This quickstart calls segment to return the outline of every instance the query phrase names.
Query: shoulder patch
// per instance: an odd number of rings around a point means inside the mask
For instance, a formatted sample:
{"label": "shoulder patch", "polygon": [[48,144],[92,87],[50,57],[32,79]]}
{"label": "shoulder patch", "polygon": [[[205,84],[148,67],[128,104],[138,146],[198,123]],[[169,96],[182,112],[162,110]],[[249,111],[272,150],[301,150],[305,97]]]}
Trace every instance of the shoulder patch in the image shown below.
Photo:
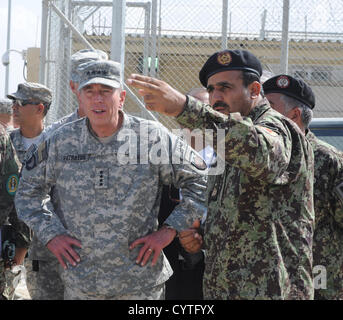
{"label": "shoulder patch", "polygon": [[31,170],[37,166],[40,163],[48,158],[49,142],[45,141],[39,145],[39,148],[35,145],[30,147],[27,154],[25,161],[25,167],[27,170]]}
{"label": "shoulder patch", "polygon": [[193,151],[192,151],[190,156],[190,160],[191,164],[195,166],[198,170],[206,170],[207,168],[206,162],[204,160],[200,155]]}
{"label": "shoulder patch", "polygon": [[19,179],[17,175],[15,174],[11,174],[13,175],[10,175],[6,182],[6,189],[9,195],[14,196],[16,192],[18,187]]}
{"label": "shoulder patch", "polygon": [[256,125],[256,127],[262,131],[262,132],[267,133],[270,135],[275,136],[275,137],[279,135],[278,134],[269,128],[259,125]]}

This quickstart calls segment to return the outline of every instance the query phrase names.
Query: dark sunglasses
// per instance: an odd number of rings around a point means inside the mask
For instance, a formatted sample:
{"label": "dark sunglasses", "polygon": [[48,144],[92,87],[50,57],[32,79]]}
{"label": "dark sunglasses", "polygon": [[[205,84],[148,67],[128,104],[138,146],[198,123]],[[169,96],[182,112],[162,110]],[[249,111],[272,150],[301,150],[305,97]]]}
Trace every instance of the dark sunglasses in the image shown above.
{"label": "dark sunglasses", "polygon": [[17,105],[22,107],[28,104],[34,105],[38,105],[41,103],[39,102],[34,102],[27,100],[14,100],[13,103],[13,105]]}

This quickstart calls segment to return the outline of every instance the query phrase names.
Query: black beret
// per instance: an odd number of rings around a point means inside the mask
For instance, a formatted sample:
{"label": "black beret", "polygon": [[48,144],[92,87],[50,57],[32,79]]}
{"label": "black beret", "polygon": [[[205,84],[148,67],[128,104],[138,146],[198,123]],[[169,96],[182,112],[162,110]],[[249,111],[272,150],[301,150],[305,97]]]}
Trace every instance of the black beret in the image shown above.
{"label": "black beret", "polygon": [[225,71],[234,70],[239,70],[248,71],[254,73],[259,77],[262,75],[262,67],[260,62],[257,57],[250,52],[245,50],[224,50],[215,53],[208,59],[202,68],[199,73],[199,79],[201,83],[204,87],[207,87],[207,82],[209,77],[217,73]]}
{"label": "black beret", "polygon": [[309,107],[309,108],[313,109],[315,105],[315,96],[312,90],[303,80],[294,78],[288,75],[281,74],[273,77],[264,82],[263,89],[265,94],[272,93],[280,93],[291,97],[303,103]]}

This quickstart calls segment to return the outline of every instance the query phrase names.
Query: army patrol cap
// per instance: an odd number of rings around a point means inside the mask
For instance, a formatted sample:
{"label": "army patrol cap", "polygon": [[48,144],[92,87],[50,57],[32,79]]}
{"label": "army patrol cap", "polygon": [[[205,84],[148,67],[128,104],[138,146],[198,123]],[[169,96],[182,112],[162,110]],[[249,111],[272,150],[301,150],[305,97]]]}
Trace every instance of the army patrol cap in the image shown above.
{"label": "army patrol cap", "polygon": [[262,74],[262,66],[260,62],[257,57],[250,52],[245,50],[224,50],[215,53],[208,59],[202,68],[199,73],[199,79],[201,83],[206,88],[209,77],[213,75],[220,72],[234,70],[239,70],[246,71],[254,73],[260,78]]}
{"label": "army patrol cap", "polygon": [[38,103],[47,103],[47,104],[51,103],[52,99],[52,92],[50,89],[43,85],[38,83],[29,82],[25,82],[18,85],[17,92],[10,94],[7,95],[8,98],[13,100],[28,101]]}
{"label": "army patrol cap", "polygon": [[110,60],[106,61],[93,61],[86,63],[79,66],[78,71],[80,79],[78,90],[80,90],[84,87],[91,84],[101,84],[109,86],[115,88],[119,88],[121,85],[121,67],[120,63],[113,61]]}
{"label": "army patrol cap", "polygon": [[13,104],[12,100],[5,98],[0,98],[0,113],[3,114],[12,114],[13,112],[12,106]]}
{"label": "army patrol cap", "polygon": [[288,75],[281,74],[273,77],[264,82],[263,89],[265,94],[272,93],[280,93],[293,98],[305,104],[311,109],[313,109],[315,105],[315,96],[312,90],[303,80],[294,78]]}
{"label": "army patrol cap", "polygon": [[79,83],[79,76],[77,70],[78,66],[84,63],[97,60],[108,60],[108,56],[107,53],[101,50],[95,49],[97,50],[87,49],[83,49],[79,51],[78,51],[71,56],[71,73],[70,77],[73,82],[75,82]]}

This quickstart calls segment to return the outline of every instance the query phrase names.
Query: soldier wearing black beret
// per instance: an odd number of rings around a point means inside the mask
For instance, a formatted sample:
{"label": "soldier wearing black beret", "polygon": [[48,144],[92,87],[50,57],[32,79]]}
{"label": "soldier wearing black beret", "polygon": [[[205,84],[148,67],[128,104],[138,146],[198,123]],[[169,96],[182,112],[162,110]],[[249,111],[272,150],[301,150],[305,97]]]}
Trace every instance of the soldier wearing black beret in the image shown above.
{"label": "soldier wearing black beret", "polygon": [[315,96],[310,86],[300,79],[296,79],[288,75],[282,74],[269,79],[263,85],[266,96],[273,108],[294,121],[306,135],[306,137],[311,144],[314,152],[314,198],[315,220],[316,224],[313,241],[313,266],[315,297],[316,300],[326,300],[343,299],[343,253],[341,248],[341,244],[343,240],[343,231],[342,227],[343,219],[343,156],[341,152],[334,147],[319,139],[307,128],[312,118],[312,110],[315,105]]}
{"label": "soldier wearing black beret", "polygon": [[270,93],[279,93],[293,98],[305,104],[311,109],[313,109],[315,105],[315,96],[310,86],[307,85],[303,80],[294,78],[288,75],[282,74],[273,77],[264,82],[263,89],[265,94]]}
{"label": "soldier wearing black beret", "polygon": [[259,79],[262,74],[262,67],[260,62],[257,57],[250,52],[245,50],[223,50],[212,55],[206,62],[202,68],[199,73],[199,79],[203,86],[207,87],[208,78],[217,73],[220,72],[232,70],[239,70],[254,73]]}
{"label": "soldier wearing black beret", "polygon": [[[312,254],[312,241],[314,221],[313,198],[313,153],[310,144],[294,123],[271,108],[267,100],[261,94],[262,86],[260,80],[262,73],[261,63],[255,55],[245,50],[224,50],[215,53],[206,61],[199,74],[199,80],[209,93],[209,105],[179,92],[163,81],[145,76],[133,75],[128,80],[129,84],[139,89],[148,109],[173,116],[181,126],[192,129],[210,130],[213,134],[214,147],[217,154],[217,166],[215,171],[209,170],[207,197],[208,210],[204,229],[205,257],[205,266],[203,286],[205,299],[313,299]],[[194,253],[200,249],[203,238],[193,235],[198,224],[194,223],[190,229],[179,233],[179,240],[187,251]]]}

